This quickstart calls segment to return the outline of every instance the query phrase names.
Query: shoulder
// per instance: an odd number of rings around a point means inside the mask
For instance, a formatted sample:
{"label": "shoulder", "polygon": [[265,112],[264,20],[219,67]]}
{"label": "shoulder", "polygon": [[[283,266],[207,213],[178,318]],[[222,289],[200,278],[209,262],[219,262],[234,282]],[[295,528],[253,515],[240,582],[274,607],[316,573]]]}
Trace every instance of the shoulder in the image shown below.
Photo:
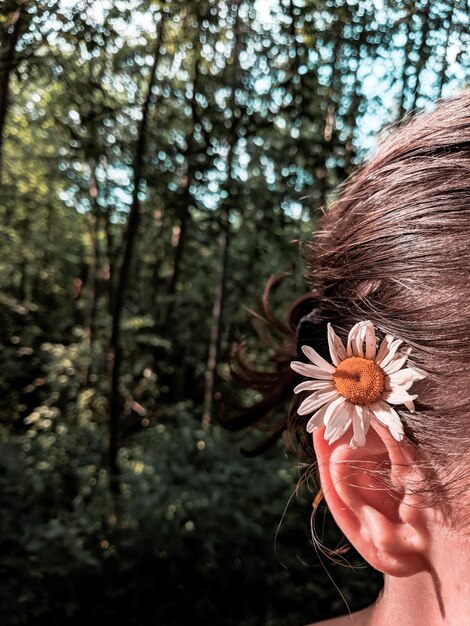
{"label": "shoulder", "polygon": [[370,623],[370,619],[374,606],[374,604],[360,611],[343,616],[323,621],[308,625],[309,626],[366,626]]}

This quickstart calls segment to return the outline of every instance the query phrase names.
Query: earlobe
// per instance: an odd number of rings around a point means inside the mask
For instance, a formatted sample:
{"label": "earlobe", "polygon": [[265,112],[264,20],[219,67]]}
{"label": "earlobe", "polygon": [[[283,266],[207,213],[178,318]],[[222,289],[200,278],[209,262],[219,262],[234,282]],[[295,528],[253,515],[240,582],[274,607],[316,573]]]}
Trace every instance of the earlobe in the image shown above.
{"label": "earlobe", "polygon": [[426,557],[427,527],[424,510],[413,506],[412,497],[405,487],[413,472],[413,451],[407,441],[397,443],[385,428],[375,425],[369,430],[365,447],[353,449],[346,442],[339,440],[330,446],[323,436],[323,427],[314,432],[314,440],[323,492],[331,512],[338,525],[363,558],[379,571],[398,577],[411,575],[428,569]]}

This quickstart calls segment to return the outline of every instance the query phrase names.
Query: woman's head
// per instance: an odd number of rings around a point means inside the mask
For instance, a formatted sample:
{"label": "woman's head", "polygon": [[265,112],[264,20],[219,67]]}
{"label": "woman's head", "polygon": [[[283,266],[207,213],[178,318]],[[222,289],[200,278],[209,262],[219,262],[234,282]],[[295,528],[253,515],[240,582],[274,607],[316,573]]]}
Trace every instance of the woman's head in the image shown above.
{"label": "woman's head", "polygon": [[409,361],[427,373],[427,378],[413,386],[413,392],[418,394],[415,412],[399,410],[407,434],[422,453],[422,460],[430,470],[426,489],[430,498],[450,504],[467,486],[470,505],[470,477],[467,467],[470,456],[470,90],[455,98],[439,102],[433,112],[419,114],[407,124],[393,130],[371,159],[348,180],[330,209],[318,220],[309,249],[308,281],[316,300],[317,311],[345,333],[357,320],[368,319],[380,330],[402,339],[412,350]]}
{"label": "woman's head", "polygon": [[[261,404],[247,412],[239,424],[259,421],[303,379],[288,371],[290,359],[299,357],[299,344],[309,344],[328,360],[326,324],[330,322],[344,342],[350,328],[360,320],[370,320],[379,332],[397,337],[412,348],[408,363],[426,372],[427,376],[412,387],[418,395],[414,414],[403,407],[396,407],[404,426],[406,438],[403,446],[414,468],[419,468],[419,481],[414,481],[418,504],[427,506],[439,502],[457,526],[470,521],[470,395],[470,90],[454,98],[439,101],[431,112],[420,113],[406,123],[393,128],[372,157],[337,190],[336,198],[317,221],[308,248],[308,294],[295,303],[284,328],[291,337],[275,355],[277,373],[269,375],[257,374],[242,360],[238,377],[267,394]],[[308,454],[313,452],[311,436],[304,431],[309,417],[297,415],[300,398],[291,405],[289,417],[278,429],[299,435],[301,448]],[[379,427],[368,438],[369,451],[378,447]],[[375,473],[387,485],[388,468],[377,467]],[[393,449],[402,445],[389,441]]]}

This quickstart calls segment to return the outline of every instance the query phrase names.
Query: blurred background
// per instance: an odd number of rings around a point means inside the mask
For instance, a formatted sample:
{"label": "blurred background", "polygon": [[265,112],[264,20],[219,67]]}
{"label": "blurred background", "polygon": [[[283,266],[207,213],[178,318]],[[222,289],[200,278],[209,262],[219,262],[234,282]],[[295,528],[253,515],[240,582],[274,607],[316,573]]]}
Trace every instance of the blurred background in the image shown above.
{"label": "blurred background", "polygon": [[[308,485],[294,493],[301,467],[281,442],[256,458],[241,453],[262,441],[254,434],[229,433],[219,425],[217,399],[227,391],[228,355],[234,341],[245,335],[248,354],[262,366],[269,355],[269,347],[257,345],[247,309],[254,306],[272,273],[290,272],[274,292],[274,305],[281,315],[290,300],[305,292],[302,247],[336,187],[372,149],[388,124],[466,86],[470,75],[468,0],[154,0],[3,0],[0,5],[0,550],[2,625],[110,624],[119,619],[130,625],[299,625],[367,606],[376,598],[382,578],[349,552],[350,570],[317,556],[309,532],[314,491]],[[326,545],[333,548],[340,537],[327,514],[320,520]],[[257,397],[231,391],[242,405]]]}

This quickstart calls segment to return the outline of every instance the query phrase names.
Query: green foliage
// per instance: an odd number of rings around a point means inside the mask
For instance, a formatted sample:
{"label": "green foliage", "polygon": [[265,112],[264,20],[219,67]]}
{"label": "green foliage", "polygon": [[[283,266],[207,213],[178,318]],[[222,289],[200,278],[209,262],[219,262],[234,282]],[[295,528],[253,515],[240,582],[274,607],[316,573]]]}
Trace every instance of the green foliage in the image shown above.
{"label": "green foliage", "polygon": [[[297,624],[346,610],[342,598],[317,562],[310,544],[308,521],[312,495],[305,490],[302,495],[289,501],[297,479],[294,460],[281,454],[280,447],[265,458],[248,459],[241,455],[235,442],[217,427],[208,432],[195,428],[191,404],[180,404],[167,420],[134,436],[121,450],[122,486],[120,497],[113,499],[109,493],[105,457],[105,441],[93,425],[60,426],[4,440],[0,445],[0,470],[1,568],[4,582],[0,591],[0,600],[7,624],[97,624],[120,618],[131,624],[156,623],[170,626],[184,623],[257,624]],[[371,603],[379,588],[380,576],[371,587],[370,573],[360,569],[353,574],[330,564],[329,570],[353,609]],[[337,538],[330,524],[326,540],[332,546]]]}

